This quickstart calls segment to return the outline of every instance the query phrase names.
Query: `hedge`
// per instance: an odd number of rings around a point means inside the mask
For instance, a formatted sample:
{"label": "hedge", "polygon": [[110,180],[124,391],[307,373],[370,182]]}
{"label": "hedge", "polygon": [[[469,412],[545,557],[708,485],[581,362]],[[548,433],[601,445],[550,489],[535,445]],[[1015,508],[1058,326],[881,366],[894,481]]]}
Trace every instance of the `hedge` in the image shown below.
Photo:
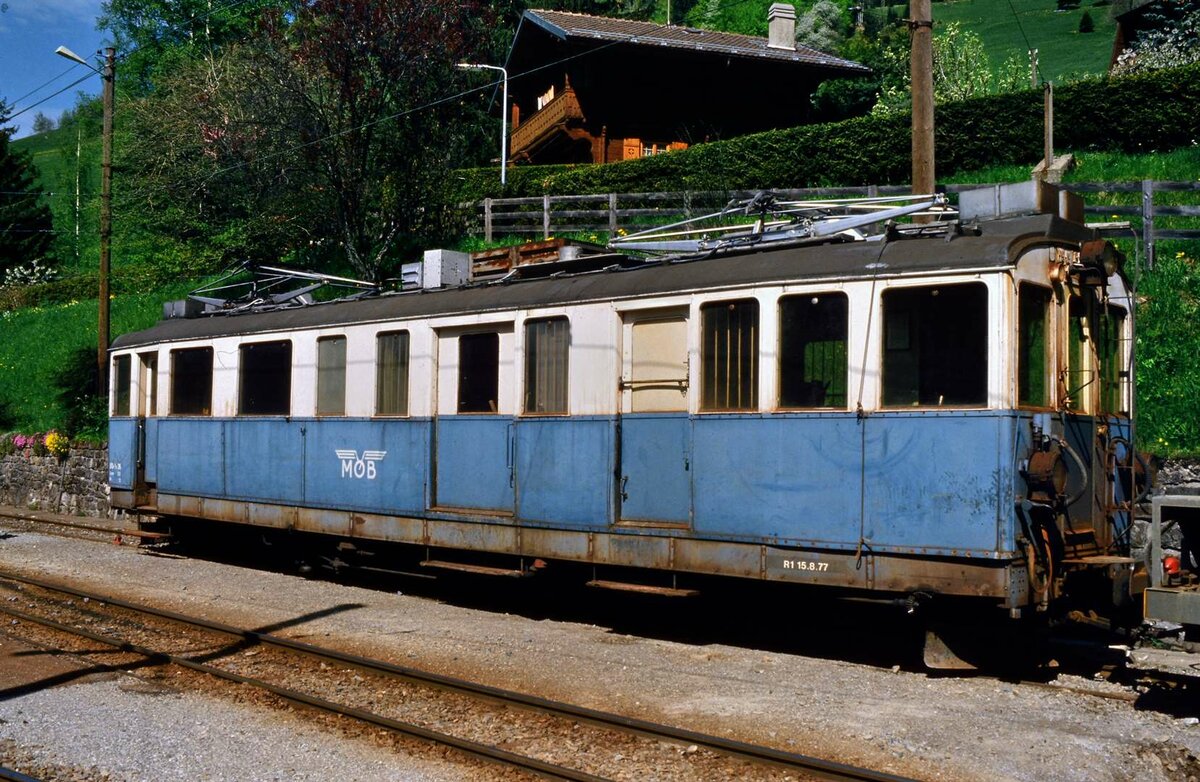
{"label": "hedge", "polygon": [[[866,116],[835,123],[807,125],[694,146],[684,151],[608,165],[512,167],[507,188],[500,190],[496,169],[460,170],[462,201],[484,198],[568,194],[903,184],[911,177],[910,115],[888,116]],[[1184,67],[1116,78],[1101,78],[1072,83],[1055,90],[1055,145],[1059,149],[1138,152],[1171,149],[1194,144],[1200,137],[1200,63]],[[1035,163],[1043,156],[1043,97],[1041,89],[938,105],[935,118],[937,170],[940,177],[992,165]]]}

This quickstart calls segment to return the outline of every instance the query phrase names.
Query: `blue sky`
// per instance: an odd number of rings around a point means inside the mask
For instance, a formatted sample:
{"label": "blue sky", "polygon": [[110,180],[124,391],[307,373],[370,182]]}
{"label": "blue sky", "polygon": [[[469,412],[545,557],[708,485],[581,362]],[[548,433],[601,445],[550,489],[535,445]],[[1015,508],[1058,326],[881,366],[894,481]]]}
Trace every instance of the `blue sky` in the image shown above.
{"label": "blue sky", "polygon": [[[91,61],[94,52],[103,46],[105,36],[94,28],[102,0],[0,0],[0,22],[0,96],[8,103],[10,111],[17,112],[36,103],[88,74],[86,68],[55,55],[54,50],[61,44]],[[19,126],[16,137],[28,135],[35,113],[40,111],[56,122],[62,112],[75,104],[75,95],[79,90],[93,95],[100,92],[100,78],[93,75],[89,79],[17,117],[5,126]]]}

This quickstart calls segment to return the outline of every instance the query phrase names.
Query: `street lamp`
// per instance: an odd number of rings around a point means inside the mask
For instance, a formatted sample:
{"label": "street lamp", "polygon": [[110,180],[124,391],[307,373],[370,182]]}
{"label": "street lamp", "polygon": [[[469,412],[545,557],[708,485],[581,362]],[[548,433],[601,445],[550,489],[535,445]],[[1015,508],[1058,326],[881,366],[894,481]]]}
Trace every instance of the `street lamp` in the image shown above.
{"label": "street lamp", "polygon": [[103,83],[103,117],[100,227],[99,309],[98,314],[98,363],[99,393],[105,397],[108,393],[108,382],[107,377],[110,330],[109,323],[109,286],[110,264],[112,147],[115,62],[115,48],[109,47],[104,50],[103,70],[97,68],[66,47],[61,45],[55,50],[56,54],[72,61],[82,64],[101,76]]}
{"label": "street lamp", "polygon": [[507,130],[507,119],[508,75],[506,69],[502,67],[483,64],[463,63],[458,63],[457,68],[471,70],[490,70],[499,71],[503,78],[501,118],[502,122],[501,153],[501,182],[502,188],[506,184],[507,150],[508,135]]}

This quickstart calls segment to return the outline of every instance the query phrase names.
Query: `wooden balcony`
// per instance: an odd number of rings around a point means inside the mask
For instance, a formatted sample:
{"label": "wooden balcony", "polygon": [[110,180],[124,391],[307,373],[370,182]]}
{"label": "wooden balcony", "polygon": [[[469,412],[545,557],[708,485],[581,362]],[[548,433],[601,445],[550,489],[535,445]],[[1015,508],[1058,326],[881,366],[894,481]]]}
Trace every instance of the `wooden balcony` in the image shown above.
{"label": "wooden balcony", "polygon": [[568,86],[563,92],[527,119],[510,135],[510,155],[514,158],[522,157],[531,150],[543,144],[557,133],[567,130],[572,123],[585,120],[574,90]]}

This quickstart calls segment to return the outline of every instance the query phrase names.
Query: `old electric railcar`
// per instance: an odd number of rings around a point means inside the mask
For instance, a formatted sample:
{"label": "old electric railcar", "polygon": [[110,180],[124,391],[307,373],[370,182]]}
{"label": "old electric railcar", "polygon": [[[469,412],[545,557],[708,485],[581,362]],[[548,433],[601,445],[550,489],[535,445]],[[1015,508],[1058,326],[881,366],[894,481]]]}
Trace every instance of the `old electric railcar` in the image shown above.
{"label": "old electric railcar", "polygon": [[442,562],[468,563],[474,552],[511,556],[514,569],[532,560],[589,562],[607,574],[658,572],[719,575],[885,593],[973,596],[1013,611],[1050,603],[1080,573],[1122,591],[1134,566],[1128,555],[1131,321],[1126,283],[1107,246],[1090,230],[1052,214],[1027,214],[921,235],[775,249],[511,281],[474,284],[268,312],[168,320],[115,341],[112,351],[110,474],[114,506],[147,510],[178,519],[209,519],[425,546]]}

